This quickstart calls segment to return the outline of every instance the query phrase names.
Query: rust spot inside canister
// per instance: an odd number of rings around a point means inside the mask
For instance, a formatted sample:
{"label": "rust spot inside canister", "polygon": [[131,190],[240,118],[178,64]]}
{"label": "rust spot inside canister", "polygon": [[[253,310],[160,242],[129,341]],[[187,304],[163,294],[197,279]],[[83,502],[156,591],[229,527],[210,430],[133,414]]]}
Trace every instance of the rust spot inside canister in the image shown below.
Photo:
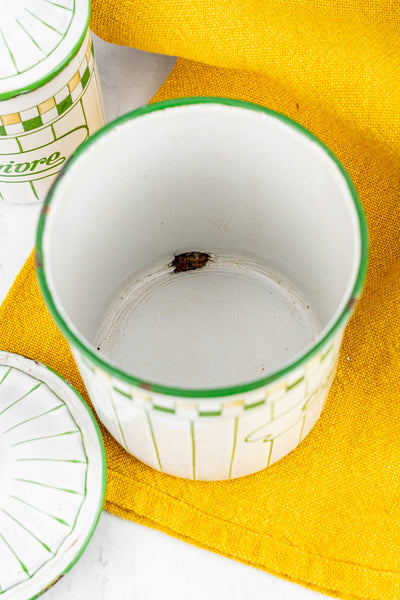
{"label": "rust spot inside canister", "polygon": [[189,252],[183,253],[174,257],[174,260],[170,263],[169,267],[174,267],[174,273],[182,272],[199,269],[205,266],[210,259],[210,254],[198,251]]}

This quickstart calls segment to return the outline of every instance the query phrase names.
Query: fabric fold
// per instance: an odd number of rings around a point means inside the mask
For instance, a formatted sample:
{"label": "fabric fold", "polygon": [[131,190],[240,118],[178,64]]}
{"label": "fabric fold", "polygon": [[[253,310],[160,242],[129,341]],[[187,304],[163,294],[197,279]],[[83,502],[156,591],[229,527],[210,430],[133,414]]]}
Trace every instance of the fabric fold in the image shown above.
{"label": "fabric fold", "polygon": [[364,0],[290,0],[224,0],[189,2],[177,0],[120,0],[92,0],[92,27],[95,33],[107,41],[144,50],[176,56],[213,66],[260,73],[322,109],[328,109],[349,128],[362,131],[394,152],[400,153],[399,117],[400,106],[397,100],[400,82],[400,54],[397,49],[400,32],[400,8],[398,3],[392,0],[383,3]]}

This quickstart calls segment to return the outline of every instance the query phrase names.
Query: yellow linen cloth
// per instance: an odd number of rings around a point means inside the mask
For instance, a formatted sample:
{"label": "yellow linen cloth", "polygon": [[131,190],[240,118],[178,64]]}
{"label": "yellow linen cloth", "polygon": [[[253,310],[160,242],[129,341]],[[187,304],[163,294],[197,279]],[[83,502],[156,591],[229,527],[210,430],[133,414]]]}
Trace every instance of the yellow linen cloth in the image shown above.
{"label": "yellow linen cloth", "polygon": [[[93,29],[106,39],[150,50],[175,54],[211,64],[180,60],[155,99],[210,94],[254,101],[284,113],[302,124],[324,141],[345,165],[359,193],[367,215],[371,240],[370,266],[365,292],[345,333],[337,374],[327,404],[315,428],[295,451],[263,472],[237,480],[216,483],[185,481],[154,471],[127,454],[103,428],[108,464],[107,509],[116,514],[333,596],[377,600],[400,598],[400,334],[399,282],[400,278],[400,106],[397,96],[400,52],[396,40],[396,3],[353,0],[331,2],[319,0],[224,2],[135,1],[93,0]],[[52,322],[38,291],[31,255],[0,309],[0,348],[22,353],[48,364],[65,376],[87,397],[68,346]]]}

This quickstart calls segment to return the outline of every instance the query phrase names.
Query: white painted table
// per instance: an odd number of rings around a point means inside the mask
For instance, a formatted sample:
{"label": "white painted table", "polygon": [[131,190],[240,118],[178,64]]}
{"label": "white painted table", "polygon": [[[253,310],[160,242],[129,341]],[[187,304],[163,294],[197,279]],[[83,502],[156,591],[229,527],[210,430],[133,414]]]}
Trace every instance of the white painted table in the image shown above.
{"label": "white painted table", "polygon": [[[281,600],[318,600],[321,595],[236,562],[197,548],[163,534],[103,512],[97,529],[85,553],[71,572],[46,594],[46,600],[148,600],[152,599],[219,600],[264,600],[272,597]],[[142,52],[135,49],[113,46],[95,38],[95,49],[100,72],[108,121],[148,102],[167,76],[174,63],[174,58]],[[0,302],[2,301],[34,244],[35,229],[41,205],[10,205],[0,201]]]}

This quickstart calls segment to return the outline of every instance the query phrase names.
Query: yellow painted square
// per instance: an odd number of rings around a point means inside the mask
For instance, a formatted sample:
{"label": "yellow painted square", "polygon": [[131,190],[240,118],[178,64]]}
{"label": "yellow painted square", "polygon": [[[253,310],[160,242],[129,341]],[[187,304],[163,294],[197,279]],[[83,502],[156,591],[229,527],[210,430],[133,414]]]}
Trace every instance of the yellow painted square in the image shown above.
{"label": "yellow painted square", "polygon": [[222,408],[225,409],[233,408],[237,408],[242,406],[244,402],[243,400],[236,400],[232,401],[225,402],[222,404]]}
{"label": "yellow painted square", "polygon": [[76,87],[80,81],[80,75],[78,70],[68,84],[69,91],[72,92]]}
{"label": "yellow painted square", "polygon": [[282,391],[286,391],[286,383],[285,381],[281,381],[273,386],[271,386],[268,390],[268,396],[273,396],[278,394],[282,392]]}
{"label": "yellow painted square", "polygon": [[10,114],[2,116],[1,119],[4,126],[9,125],[13,125],[21,122],[20,114],[18,113],[12,113],[14,114]]}
{"label": "yellow painted square", "polygon": [[306,367],[306,371],[309,372],[309,371],[314,369],[315,365],[319,363],[321,361],[321,357],[323,353],[320,353],[311,358],[307,363]]}
{"label": "yellow painted square", "polygon": [[50,98],[39,105],[38,108],[40,114],[43,114],[47,112],[56,106],[55,102],[54,97],[52,97]]}
{"label": "yellow painted square", "polygon": [[198,406],[196,403],[192,403],[188,402],[189,403],[177,403],[175,404],[175,408],[180,411],[187,411],[194,412],[198,410]]}

